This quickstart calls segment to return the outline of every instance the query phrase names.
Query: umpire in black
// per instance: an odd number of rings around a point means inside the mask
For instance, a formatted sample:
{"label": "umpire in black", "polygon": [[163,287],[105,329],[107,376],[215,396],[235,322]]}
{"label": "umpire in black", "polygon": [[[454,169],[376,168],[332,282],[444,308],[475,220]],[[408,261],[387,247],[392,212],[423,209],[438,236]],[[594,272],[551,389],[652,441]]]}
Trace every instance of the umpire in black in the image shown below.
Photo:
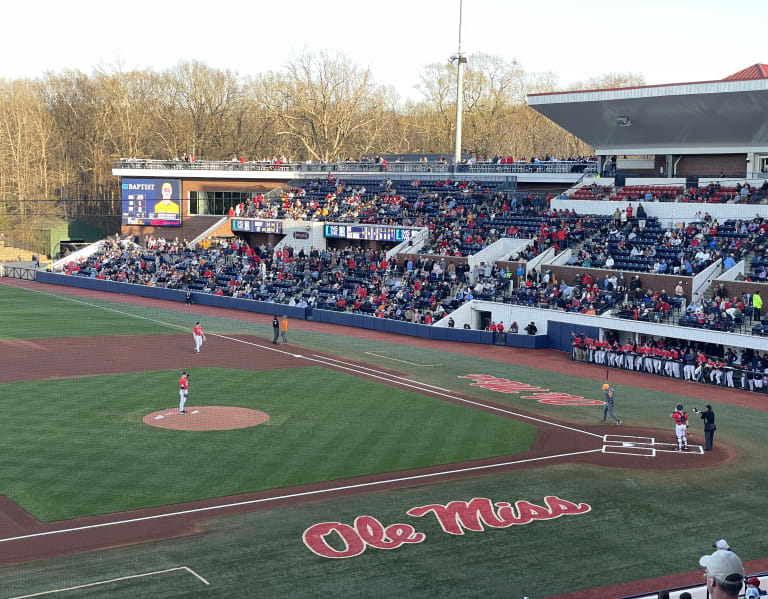
{"label": "umpire in black", "polygon": [[274,336],[272,344],[278,344],[278,340],[280,332],[280,324],[277,315],[274,315],[272,323]]}
{"label": "umpire in black", "polygon": [[711,451],[713,447],[713,439],[716,428],[715,423],[715,416],[711,405],[706,405],[705,410],[700,413],[700,417],[704,420],[705,451]]}

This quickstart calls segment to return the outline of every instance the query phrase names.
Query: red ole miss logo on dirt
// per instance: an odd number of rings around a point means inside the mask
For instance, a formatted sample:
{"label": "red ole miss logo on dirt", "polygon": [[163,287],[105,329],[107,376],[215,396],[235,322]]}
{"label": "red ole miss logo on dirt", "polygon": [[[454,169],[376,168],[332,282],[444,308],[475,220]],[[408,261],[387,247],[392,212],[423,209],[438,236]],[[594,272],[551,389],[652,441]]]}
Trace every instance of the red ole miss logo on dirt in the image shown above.
{"label": "red ole miss logo on dirt", "polygon": [[477,386],[503,393],[535,392],[529,395],[520,396],[525,399],[536,399],[539,403],[559,405],[582,406],[603,405],[604,401],[584,398],[583,396],[554,392],[522,382],[512,381],[490,375],[478,374],[471,374],[457,377],[473,379],[472,386]]}
{"label": "red ole miss logo on dirt", "polygon": [[[481,532],[487,528],[507,528],[512,526],[523,525],[539,520],[551,520],[562,516],[583,514],[592,510],[587,503],[575,503],[552,496],[545,496],[543,507],[524,500],[514,502],[493,502],[487,498],[475,498],[469,501],[453,501],[446,504],[431,504],[412,508],[405,513],[411,517],[422,517],[430,513],[434,514],[443,531],[452,535],[463,535],[465,530]],[[352,525],[336,522],[322,522],[307,528],[303,534],[303,543],[316,555],[332,559],[340,559],[358,556],[369,547],[380,549],[395,549],[410,543],[422,543],[427,535],[416,531],[412,525],[399,523],[385,526],[372,516],[358,516]]]}

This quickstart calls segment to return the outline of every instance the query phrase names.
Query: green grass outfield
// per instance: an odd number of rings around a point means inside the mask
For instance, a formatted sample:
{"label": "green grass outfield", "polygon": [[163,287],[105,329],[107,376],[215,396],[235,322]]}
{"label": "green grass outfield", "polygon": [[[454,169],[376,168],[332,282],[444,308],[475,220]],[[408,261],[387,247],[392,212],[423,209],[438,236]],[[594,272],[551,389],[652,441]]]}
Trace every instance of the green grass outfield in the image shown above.
{"label": "green grass outfield", "polygon": [[[426,597],[536,597],[694,570],[715,539],[726,538],[745,561],[768,557],[768,540],[761,527],[768,505],[768,450],[765,446],[768,412],[711,402],[717,415],[716,443],[725,441],[740,453],[737,461],[725,467],[657,471],[575,465],[559,465],[329,500],[206,521],[199,535],[0,568],[0,599],[185,565],[212,582],[209,587],[180,571],[69,593],[73,597]],[[389,343],[348,337],[349,329],[340,327],[332,334],[306,331],[295,321],[289,334],[292,344],[407,372],[415,380],[576,423],[594,423],[599,418],[600,408],[555,406],[471,386],[468,379],[457,378],[470,373],[489,374],[593,398],[600,398],[600,381],[536,369],[536,352],[530,352],[530,364],[521,366],[444,351],[402,346],[394,335]],[[588,514],[457,536],[445,534],[432,517],[412,518],[404,513],[417,505],[487,497],[495,501],[529,500],[535,503],[550,494],[593,506]],[[425,542],[388,551],[372,549],[350,560],[328,560],[311,554],[300,540],[304,529],[323,520],[350,523],[359,515],[373,515],[385,524],[405,521],[427,535]],[[703,403],[689,398],[617,384],[616,413],[630,425],[660,427],[673,435],[669,414],[679,400],[688,408]],[[138,332],[137,323],[159,321],[185,328],[195,314],[87,299],[88,303],[120,311],[101,314],[98,308],[87,306],[86,317],[104,318],[110,335],[119,330]],[[12,289],[14,317],[0,322],[0,335],[13,338],[33,333],[31,323],[26,334],[18,323],[29,304],[57,305],[65,319],[70,301]],[[185,466],[166,465],[165,480],[175,481],[198,452],[200,444],[187,443],[195,434],[155,430],[169,440],[164,452],[179,455]],[[54,426],[43,418],[25,427],[32,444],[16,458],[23,463],[14,476],[35,479],[34,470],[47,467],[37,457],[40,435]],[[243,324],[234,312],[231,319],[204,317],[208,332],[241,332],[271,337],[269,324]],[[133,400],[130,396],[108,408],[103,398],[81,410],[121,419]],[[3,394],[2,459],[17,448],[5,442],[9,403]],[[51,321],[39,337],[79,333]],[[175,376],[158,406],[175,405]],[[352,452],[355,461],[371,457],[362,437]],[[140,459],[151,483],[153,456],[146,450]],[[82,452],[98,462],[100,449],[83,442]],[[93,493],[115,502],[107,485],[99,483]],[[219,484],[233,484],[225,471],[208,473]],[[63,494],[77,495],[79,485],[59,481]],[[288,469],[302,452],[294,448],[283,460]],[[169,332],[173,328],[154,322],[147,332]],[[701,424],[694,419],[691,427],[701,440]],[[755,407],[767,403],[765,396],[754,395]],[[248,447],[251,461],[258,457],[256,447]],[[0,287],[0,303],[8,298],[6,288]],[[495,436],[491,430],[481,429],[481,438]],[[12,403],[33,401],[29,393]],[[288,436],[285,422],[274,428]],[[130,426],[122,427],[131,447]],[[61,443],[79,445],[73,435]],[[55,477],[55,466],[51,465],[46,477]],[[54,400],[45,407],[49,412],[57,407]],[[297,376],[289,384],[305,384]],[[341,400],[354,405],[352,395]],[[150,373],[165,380],[165,373]]]}
{"label": "green grass outfield", "polygon": [[320,367],[309,367],[256,372],[213,368],[195,368],[189,405],[229,405],[261,410],[271,415],[270,421],[261,426],[223,431],[177,431],[146,426],[141,418],[149,412],[177,406],[177,370],[2,384],[0,394],[4,425],[0,445],[0,491],[41,520],[53,521],[364,475],[382,473],[527,451],[536,436],[535,426]]}

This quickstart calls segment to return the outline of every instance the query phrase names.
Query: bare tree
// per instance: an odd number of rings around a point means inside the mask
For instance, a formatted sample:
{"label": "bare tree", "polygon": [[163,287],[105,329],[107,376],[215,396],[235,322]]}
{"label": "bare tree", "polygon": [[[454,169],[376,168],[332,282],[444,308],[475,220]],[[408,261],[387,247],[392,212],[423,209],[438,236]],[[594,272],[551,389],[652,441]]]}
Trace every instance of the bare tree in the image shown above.
{"label": "bare tree", "polygon": [[159,115],[165,129],[159,134],[164,137],[169,154],[178,155],[180,147],[185,151],[195,156],[211,158],[223,158],[223,153],[232,151],[232,138],[235,133],[233,114],[243,92],[237,77],[233,72],[214,69],[198,61],[181,62],[172,70],[164,73],[160,83],[159,96],[163,102]]}
{"label": "bare tree", "polygon": [[304,52],[291,60],[284,73],[269,73],[261,79],[262,102],[279,125],[277,135],[294,141],[301,156],[326,161],[349,155],[354,151],[355,137],[359,135],[379,117],[386,98],[386,89],[375,84],[370,70],[360,68],[342,54]]}
{"label": "bare tree", "polygon": [[645,77],[640,73],[633,73],[631,72],[623,73],[610,72],[600,75],[593,76],[584,81],[578,81],[567,87],[571,90],[611,89],[641,86],[645,85]]}

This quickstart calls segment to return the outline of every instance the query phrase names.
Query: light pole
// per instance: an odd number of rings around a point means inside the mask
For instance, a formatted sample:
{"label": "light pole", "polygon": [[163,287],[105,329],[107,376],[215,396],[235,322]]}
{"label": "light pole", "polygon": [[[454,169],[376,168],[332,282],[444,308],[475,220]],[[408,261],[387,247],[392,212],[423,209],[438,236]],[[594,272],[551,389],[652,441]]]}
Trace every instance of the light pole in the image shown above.
{"label": "light pole", "polygon": [[461,160],[462,119],[463,107],[463,66],[468,61],[462,52],[462,30],[463,0],[459,0],[460,7],[459,16],[459,25],[458,48],[458,52],[450,57],[450,63],[456,62],[457,66],[457,88],[456,111],[456,130],[454,159],[454,164],[458,165]]}

